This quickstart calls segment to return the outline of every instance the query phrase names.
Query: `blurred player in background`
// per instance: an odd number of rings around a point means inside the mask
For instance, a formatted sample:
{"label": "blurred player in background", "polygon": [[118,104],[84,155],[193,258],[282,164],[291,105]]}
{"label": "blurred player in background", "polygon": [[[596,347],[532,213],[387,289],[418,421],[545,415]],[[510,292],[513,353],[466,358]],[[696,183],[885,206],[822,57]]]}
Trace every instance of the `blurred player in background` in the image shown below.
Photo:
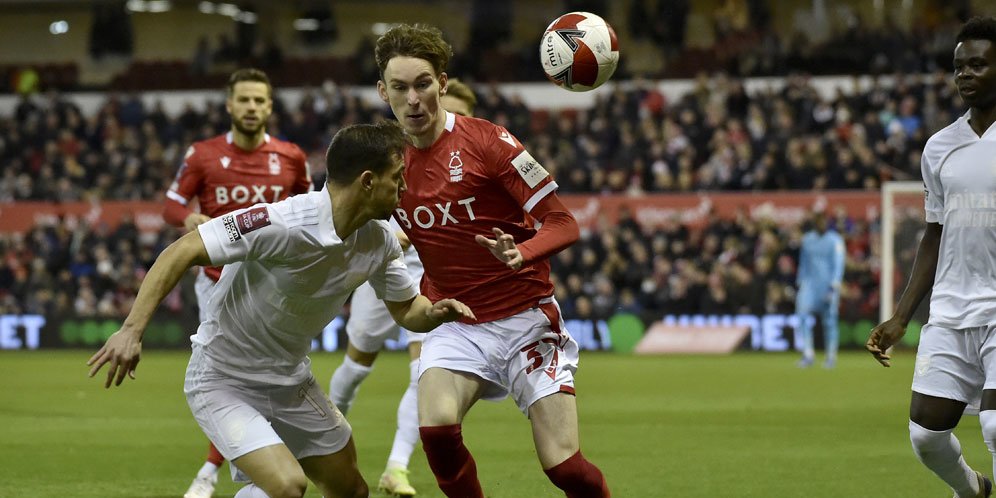
{"label": "blurred player in background", "polygon": [[[475,462],[463,442],[461,426],[465,414],[481,398],[499,400],[511,394],[521,411],[529,417],[538,458],[549,479],[570,497],[604,497],[610,495],[602,473],[581,455],[573,377],[577,367],[578,345],[566,331],[553,292],[548,257],[579,239],[577,222],[555,194],[557,184],[508,131],[488,121],[455,115],[441,107],[440,96],[447,87],[446,66],[453,51],[438,29],[430,26],[401,24],[377,39],[375,54],[380,73],[378,92],[414,142],[405,152],[405,180],[409,186],[394,215],[423,260],[425,272],[420,286],[427,297],[453,294],[473,308],[477,318],[444,325],[426,335],[420,360],[418,388],[419,429],[426,457],[439,486],[448,497],[483,498]],[[527,216],[543,224],[537,231],[525,220]]]}
{"label": "blurred player in background", "polygon": [[833,368],[836,363],[839,333],[838,326],[839,303],[841,284],[844,272],[845,252],[843,237],[829,226],[827,215],[822,211],[813,212],[813,228],[804,234],[801,245],[797,278],[796,314],[798,319],[799,335],[803,345],[803,355],[798,365],[805,369],[813,364],[815,355],[812,328],[809,319],[813,313],[817,313],[821,318],[825,341],[825,368]]}
{"label": "blurred player in background", "polygon": [[440,103],[444,110],[448,111],[455,114],[468,117],[473,117],[477,102],[477,98],[472,89],[467,85],[455,78],[449,78],[445,93],[440,94]]}
{"label": "blurred player in background", "polygon": [[[311,182],[305,155],[296,145],[276,139],[266,133],[266,124],[272,112],[272,88],[266,73],[256,69],[239,69],[230,76],[227,87],[226,107],[231,119],[231,130],[226,134],[192,144],[186,152],[184,162],[166,196],[164,218],[170,224],[192,230],[210,219],[263,202],[277,202],[292,195],[311,191]],[[217,479],[218,471],[225,458],[210,444],[207,459],[183,498],[211,498]],[[200,320],[204,320],[212,290],[221,273],[221,267],[205,267],[198,273],[195,284]],[[192,200],[201,206],[198,212],[190,209]]]}
{"label": "blurred player in background", "polygon": [[889,348],[899,341],[918,305],[932,288],[929,320],[921,331],[912,386],[909,428],[913,449],[920,461],[954,490],[956,498],[989,497],[993,491],[990,479],[970,468],[963,457],[960,443],[953,433],[967,405],[981,401],[980,421],[984,442],[996,461],[996,286],[996,220],[991,199],[996,198],[996,170],[993,163],[996,148],[996,17],[970,19],[957,35],[954,53],[954,78],[959,94],[970,110],[952,124],[931,136],[922,154],[922,171],[925,187],[926,227],[906,289],[898,302],[893,316],[873,329],[865,346],[883,366],[890,366]]}
{"label": "blurred player in background", "polygon": [[404,264],[400,244],[387,222],[405,188],[403,154],[406,137],[394,122],[373,125],[352,125],[337,132],[327,152],[326,189],[236,211],[203,223],[164,250],[143,281],[131,311],[121,327],[89,361],[91,377],[109,363],[105,386],[120,385],[126,375],[133,377],[140,358],[143,332],[157,306],[192,265],[227,265],[208,304],[207,317],[192,340],[193,349],[183,388],[195,419],[215,445],[232,463],[233,479],[251,482],[234,496],[241,498],[304,496],[309,478],[326,498],[368,497],[368,489],[359,471],[350,426],[316,383],[307,356],[313,339],[337,314],[352,291],[368,279],[378,297],[384,299],[392,317],[407,328],[425,333],[444,321],[475,318],[464,304],[448,298],[432,302],[420,295]]}
{"label": "blurred player in background", "polygon": [[[351,302],[351,310],[346,329],[349,340],[343,363],[335,370],[330,380],[329,397],[345,416],[355,399],[359,386],[370,373],[378,354],[387,339],[398,339],[403,332],[407,339],[410,362],[410,382],[400,401],[397,414],[397,427],[391,452],[378,486],[381,491],[398,496],[413,496],[417,493],[408,480],[410,458],[419,439],[418,427],[417,394],[418,368],[422,342],[425,334],[403,331],[391,317],[382,301],[378,299],[369,283],[364,283],[354,291]],[[470,87],[451,79],[447,91],[440,96],[443,107],[451,112],[466,116],[472,115],[476,102],[476,97]],[[405,253],[405,262],[415,283],[421,281],[423,270],[417,251],[412,246],[393,217],[390,224],[398,235]]]}

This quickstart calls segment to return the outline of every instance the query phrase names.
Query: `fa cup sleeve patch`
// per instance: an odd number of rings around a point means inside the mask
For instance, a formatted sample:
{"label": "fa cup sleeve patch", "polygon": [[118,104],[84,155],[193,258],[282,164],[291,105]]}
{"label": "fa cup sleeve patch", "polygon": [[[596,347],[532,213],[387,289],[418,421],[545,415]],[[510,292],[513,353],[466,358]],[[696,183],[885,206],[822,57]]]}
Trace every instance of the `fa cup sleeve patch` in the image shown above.
{"label": "fa cup sleeve patch", "polygon": [[235,219],[238,231],[242,236],[253,231],[264,227],[270,225],[268,211],[266,207],[255,207],[239,213],[235,215]]}

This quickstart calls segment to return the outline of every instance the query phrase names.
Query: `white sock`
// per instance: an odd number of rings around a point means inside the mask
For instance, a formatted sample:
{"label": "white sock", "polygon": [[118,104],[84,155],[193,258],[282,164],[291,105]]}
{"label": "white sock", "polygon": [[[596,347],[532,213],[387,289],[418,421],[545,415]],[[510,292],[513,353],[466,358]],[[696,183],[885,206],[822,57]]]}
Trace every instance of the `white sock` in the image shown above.
{"label": "white sock", "polygon": [[356,396],[360,383],[369,375],[372,370],[373,366],[364,366],[352,360],[349,356],[345,356],[342,364],[336,369],[331,378],[329,386],[329,396],[331,400],[344,416],[347,414]]}
{"label": "white sock", "polygon": [[415,359],[410,364],[410,382],[399,404],[397,415],[397,428],[391,452],[388,461],[388,468],[398,467],[407,469],[410,459],[415,447],[419,440],[418,419],[417,387],[419,360]]}
{"label": "white sock", "polygon": [[197,474],[198,477],[207,477],[211,478],[216,481],[219,467],[211,462],[205,462]]}
{"label": "white sock", "polygon": [[270,498],[263,490],[259,488],[254,484],[250,483],[242,488],[235,494],[233,498]]}
{"label": "white sock", "polygon": [[984,441],[991,454],[993,455],[993,471],[996,476],[996,410],[979,411],[979,417]]}
{"label": "white sock", "polygon": [[952,488],[958,497],[967,498],[976,496],[978,492],[978,482],[975,472],[968,466],[963,457],[960,443],[951,430],[943,431],[933,431],[922,427],[911,420],[909,426],[911,442],[915,453],[922,463]]}

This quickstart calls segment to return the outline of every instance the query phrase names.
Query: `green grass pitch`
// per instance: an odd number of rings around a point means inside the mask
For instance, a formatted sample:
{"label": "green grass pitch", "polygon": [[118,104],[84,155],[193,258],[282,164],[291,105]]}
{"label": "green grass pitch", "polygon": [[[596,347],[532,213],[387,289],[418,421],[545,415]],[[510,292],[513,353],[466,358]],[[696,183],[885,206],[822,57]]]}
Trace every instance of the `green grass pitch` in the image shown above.
{"label": "green grass pitch", "polygon": [[[577,380],[583,451],[605,474],[615,497],[761,497],[766,498],[949,497],[952,493],[915,460],[907,439],[907,409],[913,357],[909,352],[895,356],[893,369],[880,368],[867,353],[844,353],[836,370],[798,370],[793,354],[741,353],[722,357],[686,356],[639,357],[583,352]],[[135,380],[105,392],[99,379],[86,378],[88,351],[0,353],[0,497],[180,497],[202,461],[207,443],[191,416],[181,391],[187,355],[184,351],[146,351]],[[535,457],[527,422],[510,400],[500,403],[479,402],[464,423],[465,439],[476,459],[485,492],[492,498],[563,497],[546,479]],[[386,352],[362,388],[350,416],[363,473],[373,490],[390,449],[397,404],[406,382],[407,356]],[[957,431],[971,466],[988,474],[992,462],[980,437],[978,418],[966,417]],[[420,449],[413,455],[412,480],[421,497],[440,497]],[[341,354],[312,354],[315,375],[324,386],[342,358]],[[238,488],[228,478],[226,465],[216,496],[231,497]],[[319,496],[312,485],[307,496]]]}

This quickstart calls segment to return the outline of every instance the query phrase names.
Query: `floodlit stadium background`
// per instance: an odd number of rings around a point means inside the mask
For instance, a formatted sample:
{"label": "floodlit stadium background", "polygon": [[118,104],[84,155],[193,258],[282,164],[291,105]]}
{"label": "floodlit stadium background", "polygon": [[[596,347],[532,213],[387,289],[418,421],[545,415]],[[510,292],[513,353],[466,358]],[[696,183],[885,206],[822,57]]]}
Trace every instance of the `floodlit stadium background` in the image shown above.
{"label": "floodlit stadium background", "polygon": [[[179,392],[190,334],[197,328],[191,277],[166,299],[148,333],[138,380],[112,393],[85,379],[84,361],[119,325],[145,272],[160,250],[180,234],[161,222],[162,199],[188,144],[228,130],[222,88],[230,71],[249,64],[267,70],[277,89],[277,105],[269,131],[304,148],[319,182],[327,141],[341,125],[386,118],[391,113],[376,97],[372,41],[392,22],[428,22],[441,27],[457,52],[448,73],[470,84],[479,97],[477,115],[505,125],[556,178],[562,195],[584,228],[582,241],[552,259],[559,300],[570,328],[584,348],[578,382],[584,452],[600,463],[617,496],[862,496],[942,496],[945,490],[917,465],[906,440],[905,408],[921,309],[892,370],[883,370],[857,348],[905,282],[922,225],[919,156],[926,138],[965,111],[949,79],[954,35],[968,15],[996,15],[992,2],[927,0],[823,1],[726,0],[518,1],[293,0],[278,2],[0,0],[0,350],[0,479],[0,496],[180,496],[201,456],[203,440]],[[847,265],[841,303],[841,343],[849,349],[835,371],[797,370],[793,310],[799,239],[812,209],[826,210],[847,242]],[[609,85],[577,95],[544,80],[536,44],[549,21],[572,9],[596,12],[612,24],[620,40],[621,64]],[[535,464],[525,422],[510,406],[488,404],[468,419],[469,443],[490,496],[557,496]],[[351,412],[364,474],[374,480],[393,430],[394,404],[403,389],[405,356],[386,355]],[[341,360],[342,316],[315,339],[315,374],[324,380]],[[718,343],[694,326],[741,329],[729,354],[676,355],[675,343],[709,349]],[[973,465],[988,467],[974,419],[966,420],[962,440]],[[631,352],[652,330],[673,338],[663,353],[636,356]],[[412,475],[422,496],[437,496],[423,457],[417,456]],[[900,184],[883,204],[883,184]],[[219,496],[232,496],[230,481],[219,488]]]}

